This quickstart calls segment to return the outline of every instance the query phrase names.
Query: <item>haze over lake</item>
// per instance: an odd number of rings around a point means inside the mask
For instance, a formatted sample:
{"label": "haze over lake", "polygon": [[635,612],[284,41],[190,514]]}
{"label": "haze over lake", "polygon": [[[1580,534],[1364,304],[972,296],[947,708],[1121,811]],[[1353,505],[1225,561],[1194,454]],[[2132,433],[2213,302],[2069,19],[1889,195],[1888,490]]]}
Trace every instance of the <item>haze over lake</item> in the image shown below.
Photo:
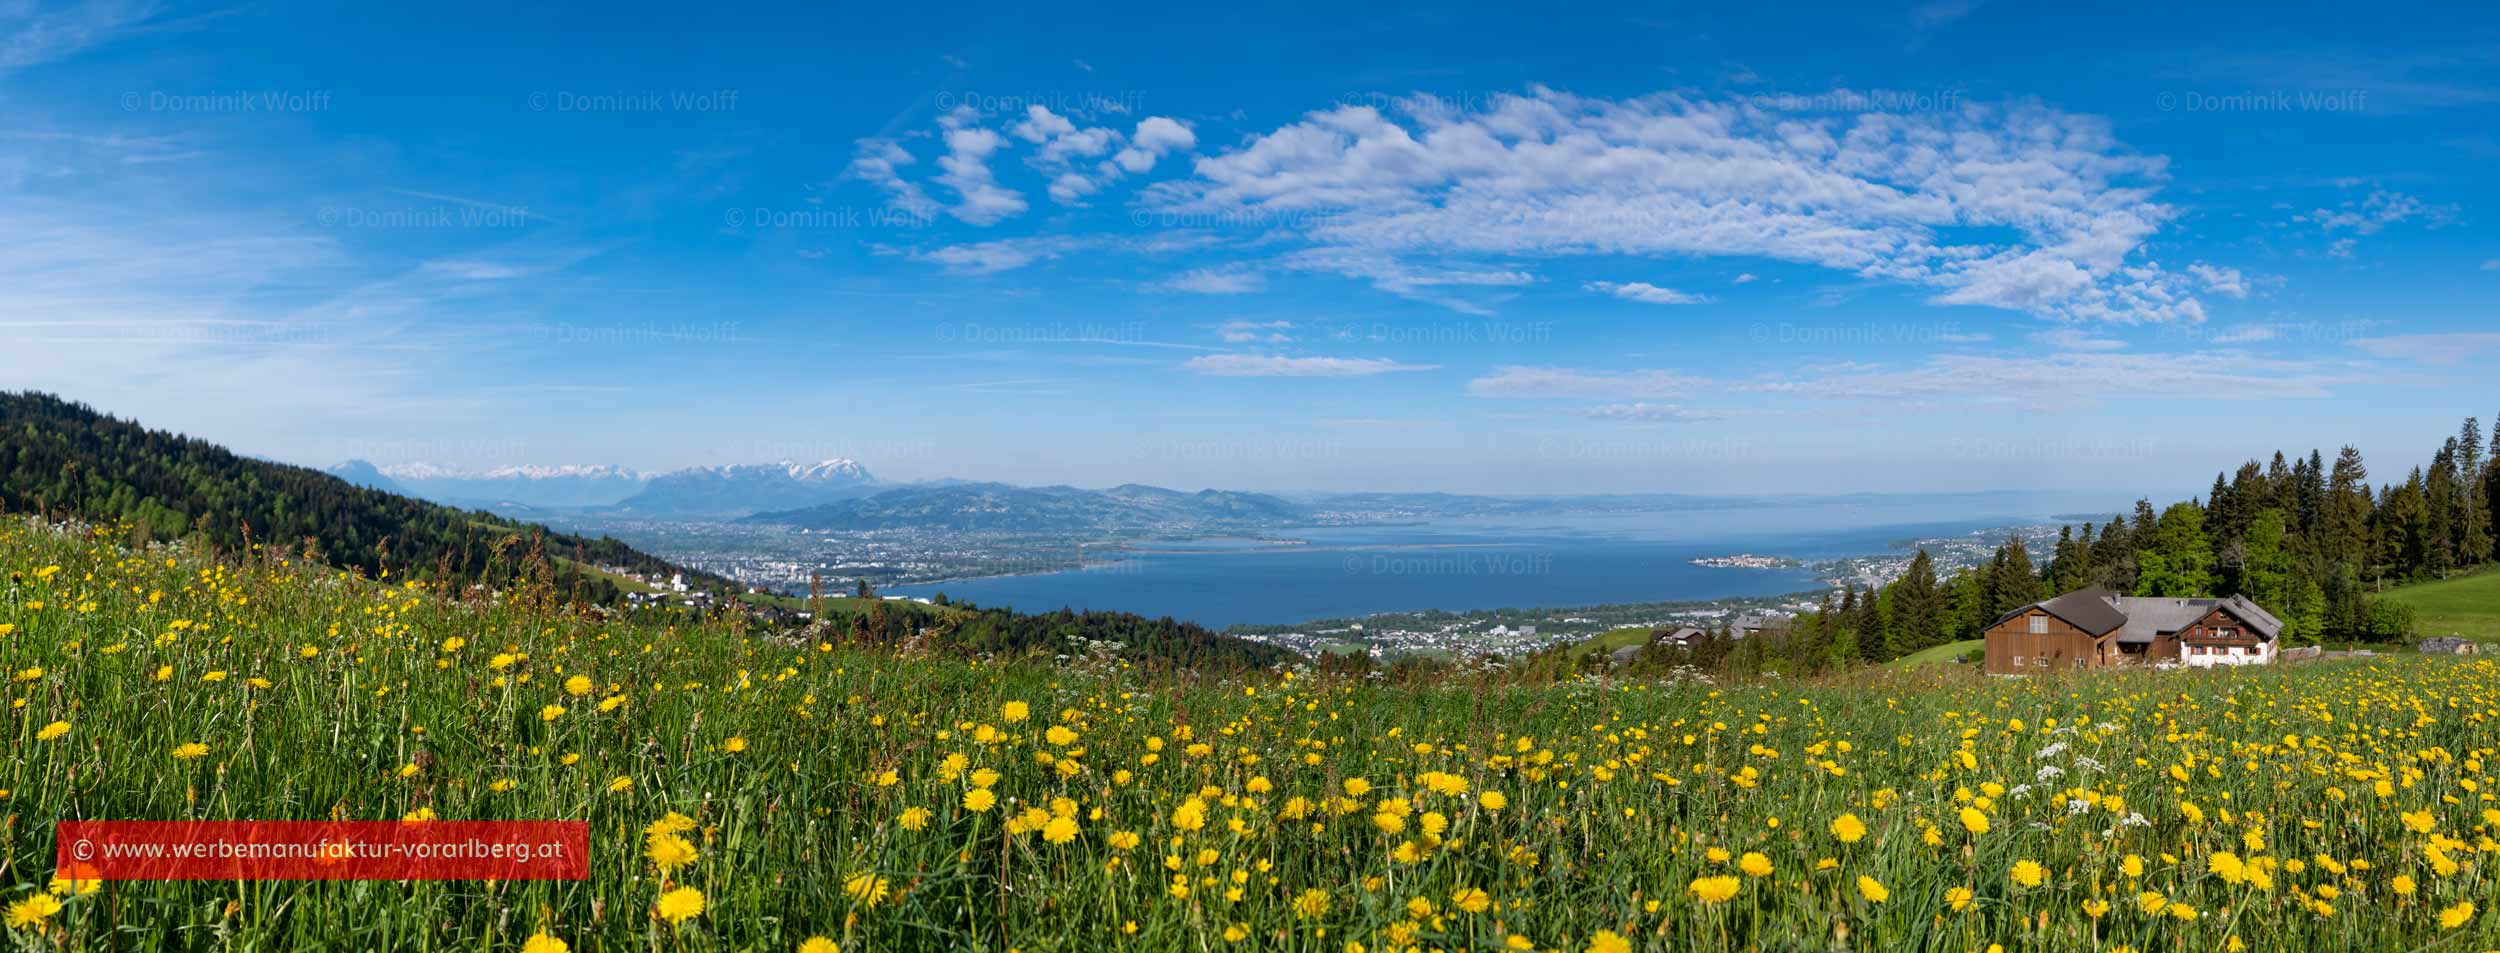
{"label": "haze over lake", "polygon": [[2074,514],[2115,514],[2112,499],[2097,498],[1996,500],[1998,508],[1976,510],[1970,498],[1764,504],[1620,515],[1543,516],[1301,530],[1270,540],[1208,540],[1145,544],[1083,569],[891,588],[887,594],[927,596],[940,592],[955,600],[1038,612],[1064,607],[1167,616],[1215,627],[1360,616],[1385,611],[1560,607],[1777,595],[1825,587],[1809,568],[1753,569],[1695,566],[1693,559],[1744,553],[1808,560],[1908,552],[1893,545],[1915,539],[1957,536],[2013,525],[2057,522]]}

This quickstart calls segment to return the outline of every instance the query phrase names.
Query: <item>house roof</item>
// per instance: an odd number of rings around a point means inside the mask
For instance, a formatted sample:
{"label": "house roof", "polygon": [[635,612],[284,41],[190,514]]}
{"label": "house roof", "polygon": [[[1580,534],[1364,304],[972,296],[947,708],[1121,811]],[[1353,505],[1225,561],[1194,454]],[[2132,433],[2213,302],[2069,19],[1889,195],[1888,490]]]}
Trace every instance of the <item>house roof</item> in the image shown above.
{"label": "house roof", "polygon": [[1991,623],[1990,628],[2038,608],[2097,638],[2118,630],[2118,642],[2130,644],[2150,643],[2158,636],[2178,632],[2199,621],[2219,607],[2239,619],[2251,629],[2270,639],[2278,637],[2283,623],[2254,602],[2238,595],[2220,599],[2118,596],[2096,585],[2012,610]]}
{"label": "house roof", "polygon": [[2128,624],[2129,618],[2110,602],[2115,597],[2106,588],[2095,586],[2063,594],[2054,598],[2026,605],[2006,613],[1990,624],[1990,628],[2036,609],[2040,609],[2097,638]]}

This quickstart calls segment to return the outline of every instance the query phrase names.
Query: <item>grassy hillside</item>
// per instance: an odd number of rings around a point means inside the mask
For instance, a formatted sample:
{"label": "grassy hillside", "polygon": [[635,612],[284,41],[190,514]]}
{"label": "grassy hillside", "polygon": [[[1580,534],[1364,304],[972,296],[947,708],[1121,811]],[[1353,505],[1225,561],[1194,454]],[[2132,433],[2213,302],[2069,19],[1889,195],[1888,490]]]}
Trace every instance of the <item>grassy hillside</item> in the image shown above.
{"label": "grassy hillside", "polygon": [[610,538],[591,538],[361,487],[320,471],[240,456],[214,444],[152,429],[43,394],[0,393],[0,510],[125,527],[133,540],[195,538],[230,552],[256,545],[279,546],[373,578],[392,575],[501,587],[536,586],[587,602],[613,602],[630,582],[596,569],[616,565],[646,574],[682,573],[696,587],[732,592],[737,584],[722,576],[681,568]]}
{"label": "grassy hillside", "polygon": [[1909,668],[1923,665],[1948,664],[1965,653],[1983,648],[1985,639],[1972,639],[1934,646],[1915,652],[1885,664],[1895,668]]}
{"label": "grassy hillside", "polygon": [[2417,614],[2417,629],[2422,636],[2460,635],[2486,642],[2500,642],[2500,570],[2488,570],[2446,580],[2418,583],[2391,590],[2385,597],[2413,607]]}
{"label": "grassy hillside", "polygon": [[[0,520],[0,644],[8,679],[0,890],[15,948],[520,950],[537,935],[583,950],[1402,950],[1727,950],[1819,945],[1895,950],[2320,949],[2487,949],[2500,939],[2489,845],[2500,660],[2415,657],[2224,672],[2130,672],[1998,681],[1863,669],[1843,681],[1707,685],[1620,679],[1522,683],[1491,673],[1420,687],[1251,674],[1166,676],[1082,659],[1009,664],[787,644],[732,620],[617,621],[357,582],[301,564],[216,565],[188,546],[134,552]],[[54,819],[310,818],[581,819],[591,830],[590,876],[579,882],[54,882]]]}

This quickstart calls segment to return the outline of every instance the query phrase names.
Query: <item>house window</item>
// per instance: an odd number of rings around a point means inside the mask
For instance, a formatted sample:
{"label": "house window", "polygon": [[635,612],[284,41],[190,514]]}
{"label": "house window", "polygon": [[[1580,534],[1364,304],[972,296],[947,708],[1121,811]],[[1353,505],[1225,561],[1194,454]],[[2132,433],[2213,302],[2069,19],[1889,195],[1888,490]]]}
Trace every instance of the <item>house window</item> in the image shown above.
{"label": "house window", "polygon": [[2035,614],[2029,617],[2029,634],[2043,635],[2048,633],[2048,619],[2045,615]]}

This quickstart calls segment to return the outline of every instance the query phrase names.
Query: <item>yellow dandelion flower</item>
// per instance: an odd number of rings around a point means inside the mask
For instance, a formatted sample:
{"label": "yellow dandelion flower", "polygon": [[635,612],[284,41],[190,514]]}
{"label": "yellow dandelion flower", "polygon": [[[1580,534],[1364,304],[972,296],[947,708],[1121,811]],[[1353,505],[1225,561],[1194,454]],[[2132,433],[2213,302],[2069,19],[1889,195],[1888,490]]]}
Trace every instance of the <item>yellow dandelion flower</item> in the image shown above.
{"label": "yellow dandelion flower", "polygon": [[705,896],[699,889],[691,887],[680,887],[662,893],[655,902],[654,913],[659,918],[665,920],[674,926],[701,915],[705,909]]}
{"label": "yellow dandelion flower", "polygon": [[1889,897],[1889,890],[1873,877],[1861,875],[1856,880],[1856,885],[1859,892],[1868,902],[1880,904],[1886,902]]}
{"label": "yellow dandelion flower", "polygon": [[873,908],[888,898],[889,886],[887,879],[870,873],[858,873],[847,879],[844,885],[845,892],[855,902],[864,907]]}
{"label": "yellow dandelion flower", "polygon": [[1700,902],[1706,904],[1715,904],[1724,902],[1735,896],[1741,887],[1741,882],[1737,877],[1721,875],[1697,878],[1688,885],[1688,891]]}
{"label": "yellow dandelion flower", "polygon": [[1867,826],[1853,813],[1844,813],[1829,823],[1829,830],[1832,835],[1843,843],[1855,843],[1864,838],[1867,832]]}

